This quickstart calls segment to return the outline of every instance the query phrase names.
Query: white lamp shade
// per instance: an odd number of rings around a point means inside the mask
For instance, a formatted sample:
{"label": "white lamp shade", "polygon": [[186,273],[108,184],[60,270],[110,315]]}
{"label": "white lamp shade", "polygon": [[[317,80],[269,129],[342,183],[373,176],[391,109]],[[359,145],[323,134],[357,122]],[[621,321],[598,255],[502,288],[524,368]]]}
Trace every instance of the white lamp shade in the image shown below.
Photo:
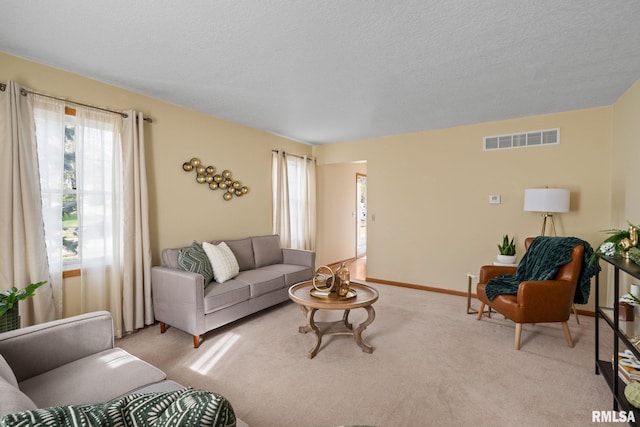
{"label": "white lamp shade", "polygon": [[569,211],[570,201],[570,192],[568,189],[548,188],[533,188],[531,189],[525,189],[524,206],[524,211],[552,213],[563,213]]}

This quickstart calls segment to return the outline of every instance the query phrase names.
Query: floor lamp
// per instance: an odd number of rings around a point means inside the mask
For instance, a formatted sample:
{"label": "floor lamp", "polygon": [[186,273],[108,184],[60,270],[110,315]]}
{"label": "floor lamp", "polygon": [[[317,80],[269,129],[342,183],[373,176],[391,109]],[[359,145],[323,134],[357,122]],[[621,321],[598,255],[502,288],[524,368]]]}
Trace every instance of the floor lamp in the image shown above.
{"label": "floor lamp", "polygon": [[552,188],[533,188],[529,189],[525,189],[524,206],[524,211],[539,212],[543,215],[543,221],[541,235],[544,236],[547,224],[547,219],[550,219],[552,235],[556,237],[556,231],[553,216],[554,213],[565,213],[569,211],[570,192],[568,189]]}
{"label": "floor lamp", "polygon": [[[557,236],[553,216],[554,213],[564,213],[569,212],[570,200],[570,191],[567,189],[551,188],[539,188],[525,189],[524,206],[524,211],[541,212],[543,217],[541,236],[545,235],[547,219],[550,219],[552,235]],[[572,306],[578,325],[580,320],[574,303]]]}

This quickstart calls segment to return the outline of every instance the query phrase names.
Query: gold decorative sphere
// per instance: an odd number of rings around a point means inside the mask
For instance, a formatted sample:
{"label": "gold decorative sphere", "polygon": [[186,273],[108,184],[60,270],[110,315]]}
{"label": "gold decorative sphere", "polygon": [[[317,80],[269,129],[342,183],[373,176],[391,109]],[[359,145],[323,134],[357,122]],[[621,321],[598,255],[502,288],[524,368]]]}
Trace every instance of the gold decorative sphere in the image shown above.
{"label": "gold decorative sphere", "polygon": [[216,170],[215,167],[210,165],[206,169],[206,173],[209,175],[214,175]]}
{"label": "gold decorative sphere", "polygon": [[231,179],[226,179],[225,182],[227,185],[228,186],[232,186],[233,182]]}
{"label": "gold decorative sphere", "polygon": [[199,164],[196,168],[196,172],[203,175],[205,174],[206,168],[204,166],[200,165]]}
{"label": "gold decorative sphere", "polygon": [[233,187],[229,186],[227,186],[227,192],[230,193],[234,193],[234,191]]}
{"label": "gold decorative sphere", "polygon": [[189,162],[184,162],[182,166],[183,170],[189,172],[187,171],[191,171],[193,169],[193,165]]}
{"label": "gold decorative sphere", "polygon": [[225,192],[223,196],[224,200],[227,201],[231,200],[232,198],[232,194],[227,192]]}
{"label": "gold decorative sphere", "polygon": [[213,176],[209,175],[205,175],[205,179],[207,183],[212,183],[213,181]]}
{"label": "gold decorative sphere", "polygon": [[218,188],[218,184],[216,182],[212,182],[209,184],[209,188],[212,190],[217,190]]}
{"label": "gold decorative sphere", "polygon": [[219,182],[218,184],[218,188],[222,189],[226,189],[227,187],[226,183],[224,182]]}
{"label": "gold decorative sphere", "polygon": [[193,167],[196,167],[200,165],[200,161],[199,159],[194,157],[194,158],[191,159],[190,162]]}
{"label": "gold decorative sphere", "polygon": [[237,189],[241,187],[241,183],[238,181],[233,181],[232,185],[233,187],[233,188]]}
{"label": "gold decorative sphere", "polygon": [[222,176],[218,174],[214,175],[214,181],[218,183],[222,182],[223,180]]}
{"label": "gold decorative sphere", "polygon": [[243,186],[240,190],[241,190],[242,194],[247,194],[249,190],[247,186]]}
{"label": "gold decorative sphere", "polygon": [[231,177],[231,171],[227,170],[224,170],[222,173],[223,178],[227,179]]}
{"label": "gold decorative sphere", "polygon": [[206,182],[205,177],[201,175],[199,175],[196,177],[196,181],[200,184],[202,184]]}
{"label": "gold decorative sphere", "polygon": [[241,190],[237,189],[235,191],[235,195],[239,197],[239,196],[243,196],[241,195],[243,194]]}

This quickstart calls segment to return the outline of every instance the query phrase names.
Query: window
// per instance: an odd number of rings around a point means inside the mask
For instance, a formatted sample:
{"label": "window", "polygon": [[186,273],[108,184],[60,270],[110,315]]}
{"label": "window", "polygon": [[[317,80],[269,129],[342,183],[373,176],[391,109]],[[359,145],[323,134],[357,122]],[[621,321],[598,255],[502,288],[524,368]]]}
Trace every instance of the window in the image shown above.
{"label": "window", "polygon": [[272,185],[273,207],[273,232],[279,235],[283,244],[290,248],[315,250],[315,161],[304,156],[289,155],[281,152],[272,152]]}
{"label": "window", "polygon": [[79,258],[78,254],[79,246],[79,232],[76,177],[76,152],[75,129],[75,110],[67,108],[65,112],[64,137],[64,173],[62,203],[62,230],[63,262],[64,270],[70,270],[79,268]]}
{"label": "window", "polygon": [[45,234],[49,263],[59,265],[66,276],[78,274],[81,267],[85,269],[91,266],[110,265],[121,256],[121,223],[122,193],[120,142],[121,117],[80,107],[75,109],[41,100],[34,108],[38,153],[43,215],[45,224]]}

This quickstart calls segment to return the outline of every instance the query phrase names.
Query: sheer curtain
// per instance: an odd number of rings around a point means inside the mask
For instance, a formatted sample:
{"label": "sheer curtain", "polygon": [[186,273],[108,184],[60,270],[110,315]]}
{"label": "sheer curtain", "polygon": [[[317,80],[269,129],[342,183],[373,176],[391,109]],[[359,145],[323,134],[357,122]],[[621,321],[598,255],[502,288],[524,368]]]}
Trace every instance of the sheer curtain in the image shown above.
{"label": "sheer curtain", "polygon": [[64,102],[33,94],[29,94],[33,101],[33,108],[37,138],[37,147],[41,190],[42,212],[44,223],[49,272],[54,297],[56,317],[60,317],[62,313],[63,289],[63,282],[62,273],[63,269],[62,218],[63,195],[64,189],[64,124],[65,106]]}
{"label": "sheer curtain", "polygon": [[23,326],[53,320],[56,316],[51,281],[49,276],[40,193],[37,146],[35,135],[35,124],[31,98],[22,94],[20,85],[10,81],[0,88],[0,237],[0,291],[15,286],[20,288],[34,282],[48,280],[49,284],[39,288],[33,298],[20,302],[21,323]]}
{"label": "sheer curtain", "polygon": [[291,155],[281,151],[272,153],[273,217],[273,232],[280,235],[283,246],[299,249],[315,250],[316,238],[316,174],[315,161],[305,156]]}
{"label": "sheer curtain", "polygon": [[79,229],[79,252],[81,275],[81,308],[83,312],[99,310],[108,310],[113,314],[116,337],[122,335],[122,290],[120,284],[123,271],[123,237],[122,163],[120,134],[122,121],[120,116],[113,114],[82,107],[77,107],[76,112],[76,170]]}

